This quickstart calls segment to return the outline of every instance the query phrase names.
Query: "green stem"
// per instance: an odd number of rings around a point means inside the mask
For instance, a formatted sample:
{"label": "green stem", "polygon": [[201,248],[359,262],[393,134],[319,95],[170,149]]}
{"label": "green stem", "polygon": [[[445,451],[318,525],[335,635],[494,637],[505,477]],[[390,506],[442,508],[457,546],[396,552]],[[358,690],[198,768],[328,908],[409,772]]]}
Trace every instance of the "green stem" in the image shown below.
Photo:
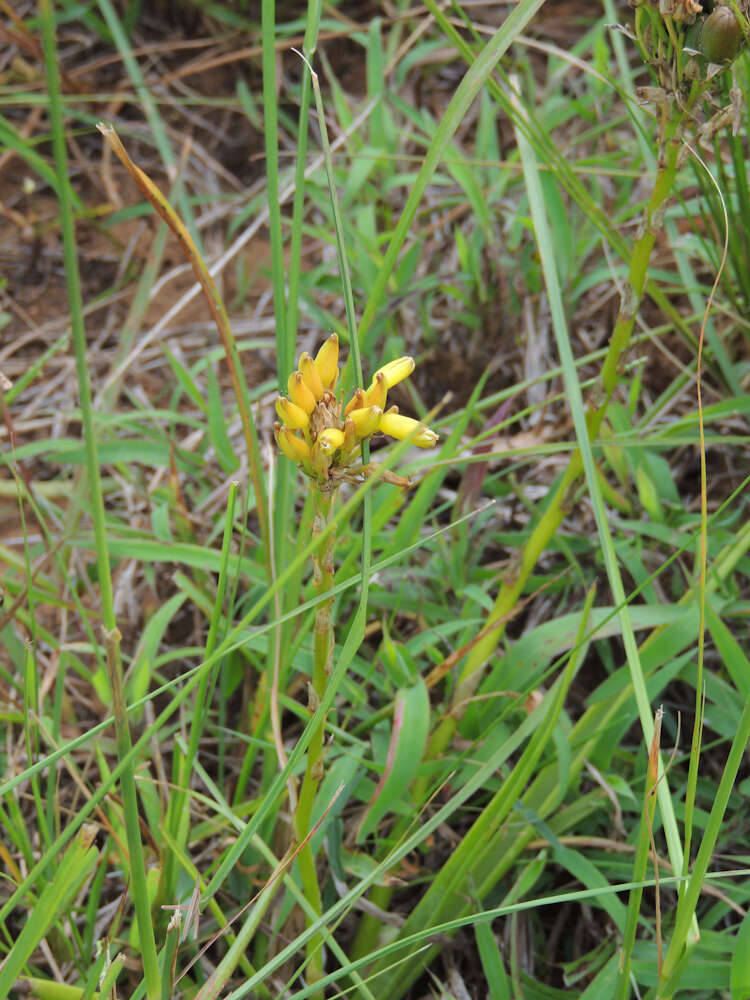
{"label": "green stem", "polygon": [[123,803],[132,887],[132,895],[136,916],[147,996],[148,1000],[162,1000],[162,985],[156,950],[139,823],[139,813],[133,761],[133,751],[122,680],[122,668],[119,648],[120,632],[116,628],[104,634],[107,665],[112,695],[118,754],[118,758],[124,765],[120,781]]}
{"label": "green stem", "polygon": [[[659,772],[658,762],[660,723],[661,715],[658,715],[658,729],[653,742],[649,758],[641,826],[631,880],[637,887],[631,890],[629,899],[626,922],[619,958],[614,1000],[629,1000],[631,959],[635,940],[643,891],[642,884],[646,878],[649,850],[652,844]],[[656,897],[658,901],[658,863],[654,856],[654,874],[657,881],[657,892]]]}
{"label": "green stem", "polygon": [[[546,508],[531,533],[510,578],[502,584],[489,618],[498,622],[497,628],[487,633],[474,647],[463,668],[453,698],[454,711],[444,719],[432,735],[427,754],[433,758],[439,756],[449,743],[455,731],[460,714],[455,707],[472,696],[481,678],[481,672],[503,634],[506,622],[538,561],[562,523],[572,494],[583,472],[583,464],[580,450],[576,447],[571,456],[570,462]],[[601,371],[601,384],[598,397],[591,400],[586,418],[590,441],[596,439],[620,375],[620,366],[630,341],[638,308],[646,282],[648,266],[665,205],[674,187],[680,146],[676,139],[682,116],[676,116],[670,121],[664,137],[665,161],[658,172],[652,193],[644,212],[644,228],[633,248],[626,285],[622,295],[620,310]]]}
{"label": "green stem", "polygon": [[[314,655],[313,674],[309,698],[309,708],[314,713],[324,696],[332,667],[334,644],[332,612],[334,598],[331,596],[317,606],[314,631]],[[308,749],[306,767],[295,815],[295,833],[299,843],[303,843],[310,832],[313,806],[323,771],[323,758],[325,722],[324,716],[313,733]],[[334,580],[334,558],[335,532],[330,532],[320,550],[316,550],[312,557],[315,589],[319,596],[333,591]],[[312,848],[309,839],[300,850],[298,858],[304,893],[317,918],[322,912],[322,903]],[[315,509],[312,534],[314,539],[318,538],[329,525],[334,504],[335,492],[313,485],[313,499]],[[322,935],[315,935],[307,942],[308,982],[313,983],[322,978]]]}
{"label": "green stem", "polygon": [[[383,929],[383,922],[373,913],[364,912],[360,918],[352,946],[349,950],[352,961],[363,958],[376,950],[378,940]],[[386,912],[394,892],[394,888],[390,886],[381,886],[375,885],[369,893],[369,901],[382,910]]]}
{"label": "green stem", "polygon": [[[204,671],[200,680],[192,715],[187,753],[183,756],[177,747],[175,751],[175,774],[174,787],[167,814],[167,826],[177,846],[177,850],[170,850],[165,860],[162,882],[165,897],[171,902],[175,897],[179,867],[179,852],[185,848],[188,834],[190,806],[185,812],[185,806],[188,796],[191,776],[205,722],[210,708],[210,694],[219,666],[218,662],[210,671]],[[232,482],[228,495],[218,585],[203,658],[209,660],[215,651],[218,633],[221,622],[228,575],[228,568],[238,484]]]}
{"label": "green stem", "polygon": [[72,189],[69,178],[65,130],[65,111],[62,96],[56,38],[54,6],[51,0],[41,0],[39,5],[43,47],[48,88],[49,113],[56,173],[59,185],[59,200],[60,222],[63,241],[63,256],[68,294],[86,458],[88,501],[93,527],[97,564],[102,620],[105,628],[111,631],[115,626],[113,595],[109,562],[104,505],[93,410],[87,363],[87,349],[80,275],[78,263]]}
{"label": "green stem", "polygon": [[[725,812],[750,735],[750,700],[744,706],[719,784],[687,887],[679,898],[671,940],[660,975],[656,993],[657,1000],[670,1000],[674,993],[682,970],[681,961],[692,946],[689,934],[690,927],[719,835],[722,830]],[[746,665],[747,661],[738,645],[733,644],[736,658]]]}

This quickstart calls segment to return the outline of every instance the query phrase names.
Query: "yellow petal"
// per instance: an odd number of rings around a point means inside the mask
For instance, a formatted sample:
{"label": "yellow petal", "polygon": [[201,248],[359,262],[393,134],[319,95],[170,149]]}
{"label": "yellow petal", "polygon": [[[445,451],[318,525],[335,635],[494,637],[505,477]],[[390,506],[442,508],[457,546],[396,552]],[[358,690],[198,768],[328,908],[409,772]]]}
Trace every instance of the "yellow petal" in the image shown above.
{"label": "yellow petal", "polygon": [[411,440],[413,444],[423,448],[433,447],[439,439],[437,434],[428,428],[423,426],[417,420],[388,410],[381,418],[379,428],[381,432],[397,439],[402,440],[414,434]]}
{"label": "yellow petal", "polygon": [[335,386],[339,373],[338,365],[339,349],[339,343],[337,335],[333,333],[324,343],[319,350],[315,358],[315,364],[324,389],[332,390]]}
{"label": "yellow petal", "polygon": [[385,377],[382,372],[376,372],[371,385],[365,394],[365,401],[362,406],[378,406],[381,410],[385,408],[388,387]]}
{"label": "yellow petal", "polygon": [[280,396],[276,400],[276,410],[282,422],[288,427],[293,430],[308,428],[309,423],[309,415],[299,406],[284,397]]}
{"label": "yellow petal", "polygon": [[316,402],[320,401],[323,395],[324,389],[318,369],[310,355],[305,352],[300,356],[299,363],[299,369],[302,375],[304,382],[315,398]]}
{"label": "yellow petal", "polygon": [[316,442],[323,454],[331,455],[343,446],[345,438],[344,432],[337,428],[327,428],[318,435]]}
{"label": "yellow petal", "polygon": [[288,383],[288,391],[291,401],[305,411],[308,415],[311,414],[317,405],[315,397],[305,383],[301,372],[295,371],[289,376]]}
{"label": "yellow petal", "polygon": [[386,389],[389,389],[411,375],[415,367],[414,359],[408,356],[404,356],[388,363],[380,368],[373,377],[372,385],[378,375],[382,375],[385,379]]}
{"label": "yellow petal", "polygon": [[374,433],[378,428],[383,413],[380,407],[376,406],[352,410],[347,417],[353,421],[357,437],[360,440]]}
{"label": "yellow petal", "polygon": [[362,408],[366,406],[365,395],[366,395],[363,389],[357,387],[352,398],[347,404],[345,408],[345,416],[348,416],[353,410]]}
{"label": "yellow petal", "polygon": [[299,464],[310,460],[310,447],[306,442],[295,434],[287,427],[276,424],[274,430],[277,443],[283,454],[292,461]]}

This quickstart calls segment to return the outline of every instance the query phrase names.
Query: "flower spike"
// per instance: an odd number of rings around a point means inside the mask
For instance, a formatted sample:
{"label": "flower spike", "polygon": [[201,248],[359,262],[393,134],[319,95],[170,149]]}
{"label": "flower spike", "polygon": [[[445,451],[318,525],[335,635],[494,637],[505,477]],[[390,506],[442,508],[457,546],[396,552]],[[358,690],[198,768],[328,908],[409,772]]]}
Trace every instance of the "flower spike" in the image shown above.
{"label": "flower spike", "polygon": [[[274,423],[274,434],[279,448],[285,456],[297,463],[323,493],[335,491],[342,480],[374,474],[373,467],[360,465],[361,443],[379,431],[397,439],[409,439],[418,447],[427,448],[438,442],[438,435],[419,421],[400,414],[397,405],[386,409],[387,392],[414,371],[414,360],[406,355],[384,365],[375,372],[369,388],[356,387],[346,406],[334,393],[339,374],[339,345],[337,336],[333,334],[323,343],[314,360],[307,352],[299,357],[299,367],[288,378],[288,398],[278,396],[275,407],[282,423]],[[386,481],[405,486],[409,482],[389,472],[382,472]]]}

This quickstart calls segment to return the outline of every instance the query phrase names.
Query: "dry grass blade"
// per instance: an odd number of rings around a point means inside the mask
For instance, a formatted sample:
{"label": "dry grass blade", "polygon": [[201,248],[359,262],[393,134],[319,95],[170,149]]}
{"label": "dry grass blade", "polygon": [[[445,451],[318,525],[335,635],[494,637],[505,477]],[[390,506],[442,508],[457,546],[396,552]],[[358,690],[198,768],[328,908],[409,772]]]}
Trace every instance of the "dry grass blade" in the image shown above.
{"label": "dry grass blade", "polygon": [[257,499],[256,510],[265,547],[268,552],[268,526],[262,465],[257,433],[252,415],[251,406],[228,315],[219,291],[192,238],[179,217],[150,178],[132,161],[112,125],[100,122],[97,127],[110,147],[126,168],[150,203],[176,236],[191,265],[204,293],[221,338],[242,422],[244,437]]}

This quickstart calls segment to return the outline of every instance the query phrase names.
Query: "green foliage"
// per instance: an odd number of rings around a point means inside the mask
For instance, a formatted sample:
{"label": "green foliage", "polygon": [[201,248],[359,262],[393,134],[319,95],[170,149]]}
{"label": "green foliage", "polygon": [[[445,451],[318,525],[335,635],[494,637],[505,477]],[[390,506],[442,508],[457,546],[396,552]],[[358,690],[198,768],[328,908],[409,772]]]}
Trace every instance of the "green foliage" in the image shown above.
{"label": "green foliage", "polygon": [[[25,989],[42,998],[274,996],[573,998],[748,996],[747,778],[740,771],[750,731],[748,448],[748,59],[692,87],[690,27],[639,8],[637,31],[662,86],[681,81],[683,100],[643,109],[633,89],[655,82],[633,59],[632,41],[610,28],[617,11],[580,11],[564,26],[537,0],[522,0],[499,26],[470,5],[385,6],[353,16],[344,4],[162,4],[46,2],[5,25],[14,55],[0,67],[2,156],[18,188],[1,192],[11,263],[0,287],[2,430],[0,497],[0,845],[5,889],[0,900],[0,997]],[[369,456],[388,476],[347,484],[323,521],[295,467],[269,447],[273,397],[302,351],[314,352],[333,330],[342,342],[344,394],[391,358],[414,354],[416,374],[393,395],[400,409],[440,431],[439,447],[426,453],[403,442]],[[150,198],[103,149],[93,125],[106,113],[159,192]],[[181,250],[191,241],[222,332],[207,320]],[[330,607],[336,636],[330,673],[321,654],[320,623]],[[655,710],[661,706],[661,758],[649,758]],[[331,545],[335,575],[308,568]]]}

